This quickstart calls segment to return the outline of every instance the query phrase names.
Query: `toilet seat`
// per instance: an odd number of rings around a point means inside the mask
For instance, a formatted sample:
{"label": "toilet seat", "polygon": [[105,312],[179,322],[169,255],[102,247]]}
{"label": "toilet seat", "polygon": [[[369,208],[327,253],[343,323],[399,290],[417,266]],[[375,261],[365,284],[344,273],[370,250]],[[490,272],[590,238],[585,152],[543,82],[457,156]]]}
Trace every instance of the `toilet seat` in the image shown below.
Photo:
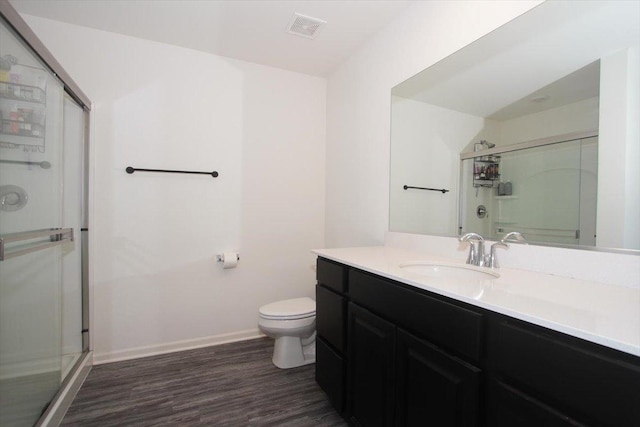
{"label": "toilet seat", "polygon": [[316,308],[315,300],[307,297],[302,298],[298,298],[279,301],[262,306],[259,310],[259,316],[264,319],[281,320],[292,320],[308,318],[315,316]]}

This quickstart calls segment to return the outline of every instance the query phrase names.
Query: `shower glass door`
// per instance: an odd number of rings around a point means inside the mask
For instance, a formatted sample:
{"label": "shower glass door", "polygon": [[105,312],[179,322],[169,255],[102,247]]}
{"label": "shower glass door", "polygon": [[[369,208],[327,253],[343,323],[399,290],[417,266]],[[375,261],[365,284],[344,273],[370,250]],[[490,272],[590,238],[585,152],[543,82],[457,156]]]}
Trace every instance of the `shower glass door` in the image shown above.
{"label": "shower glass door", "polygon": [[0,232],[2,238],[0,254],[0,426],[30,426],[36,423],[56,393],[75,359],[82,351],[80,244],[83,121],[82,110],[73,109],[62,85],[3,22],[0,28]]}
{"label": "shower glass door", "polygon": [[63,229],[72,228],[75,242],[62,245],[62,287],[61,292],[62,320],[62,379],[65,378],[84,350],[82,332],[83,318],[82,255],[81,250],[84,218],[83,199],[85,178],[83,166],[85,130],[85,112],[72,98],[65,94],[63,105],[63,149],[64,168],[62,180],[63,184],[62,206],[63,224]]}

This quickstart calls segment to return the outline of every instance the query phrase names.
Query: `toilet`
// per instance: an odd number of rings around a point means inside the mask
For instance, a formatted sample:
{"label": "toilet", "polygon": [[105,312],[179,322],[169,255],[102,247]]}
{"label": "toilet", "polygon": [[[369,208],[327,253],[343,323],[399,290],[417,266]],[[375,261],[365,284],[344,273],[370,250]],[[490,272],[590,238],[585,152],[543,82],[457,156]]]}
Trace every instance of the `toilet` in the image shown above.
{"label": "toilet", "polygon": [[275,339],[274,351],[272,361],[279,368],[285,369],[297,367],[315,362],[315,336],[316,304],[314,300],[307,297],[283,300],[264,305],[259,310],[259,329],[266,335]]}

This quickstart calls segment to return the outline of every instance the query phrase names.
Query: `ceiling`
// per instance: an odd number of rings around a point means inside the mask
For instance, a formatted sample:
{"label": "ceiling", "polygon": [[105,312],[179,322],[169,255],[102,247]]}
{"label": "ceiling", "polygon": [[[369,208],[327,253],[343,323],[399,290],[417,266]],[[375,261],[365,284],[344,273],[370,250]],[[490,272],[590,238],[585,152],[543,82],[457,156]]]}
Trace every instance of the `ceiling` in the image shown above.
{"label": "ceiling", "polygon": [[[9,0],[19,13],[160,42],[311,75],[326,76],[370,38],[387,25],[409,5],[412,1],[358,0],[322,1],[222,0]],[[314,40],[284,32],[295,12],[327,22]]]}

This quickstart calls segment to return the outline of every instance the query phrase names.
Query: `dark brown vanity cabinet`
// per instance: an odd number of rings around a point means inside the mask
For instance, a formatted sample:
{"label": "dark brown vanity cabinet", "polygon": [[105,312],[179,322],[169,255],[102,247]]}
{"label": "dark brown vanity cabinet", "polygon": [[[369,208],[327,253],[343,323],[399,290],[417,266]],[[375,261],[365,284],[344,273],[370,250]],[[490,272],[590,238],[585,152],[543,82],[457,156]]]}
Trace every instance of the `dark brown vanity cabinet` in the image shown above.
{"label": "dark brown vanity cabinet", "polygon": [[461,302],[340,264],[320,259],[318,263],[317,314],[318,328],[316,378],[336,408],[354,426],[484,426],[488,427],[589,426],[640,426],[640,358],[635,356]]}
{"label": "dark brown vanity cabinet", "polygon": [[640,358],[560,333],[503,316],[495,316],[489,326],[487,367],[491,378],[487,389],[488,417],[488,426],[535,426],[539,425],[560,426],[588,425],[593,426],[640,426]]}
{"label": "dark brown vanity cabinet", "polygon": [[[404,287],[397,283],[356,270],[351,270],[349,276],[348,335],[347,401],[350,420],[354,425],[371,426],[478,426],[479,412],[480,369],[453,354],[477,353],[477,349],[469,341],[476,343],[482,320],[480,315]],[[449,321],[457,326],[448,328]],[[439,323],[446,317],[447,324]],[[447,349],[438,345],[445,344]]]}
{"label": "dark brown vanity cabinet", "polygon": [[316,309],[316,329],[317,333],[316,346],[316,381],[325,392],[335,409],[342,414],[345,406],[346,374],[346,362],[345,358],[347,302],[345,295],[347,283],[347,267],[330,261],[319,258],[317,264]]}

